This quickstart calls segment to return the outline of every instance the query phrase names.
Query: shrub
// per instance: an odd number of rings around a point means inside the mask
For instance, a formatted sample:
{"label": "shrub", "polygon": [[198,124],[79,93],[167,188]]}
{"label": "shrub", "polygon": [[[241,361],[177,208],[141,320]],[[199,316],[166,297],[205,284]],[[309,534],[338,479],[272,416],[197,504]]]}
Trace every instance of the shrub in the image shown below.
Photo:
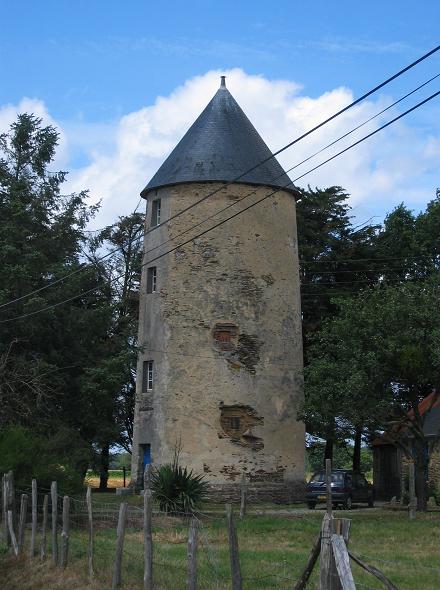
{"label": "shrub", "polygon": [[51,481],[57,481],[60,494],[71,494],[81,491],[83,484],[83,468],[86,467],[89,459],[87,446],[73,429],[62,428],[54,435],[46,437],[33,433],[29,430],[20,426],[6,428],[0,435],[0,473],[4,473],[10,470],[14,471],[14,479],[17,488],[30,486],[32,477],[36,479],[40,489],[49,488]]}
{"label": "shrub", "polygon": [[160,466],[152,470],[151,477],[151,487],[153,496],[158,503],[161,510],[172,514],[183,513],[187,514],[192,513],[199,507],[206,496],[208,485],[203,476],[194,474],[193,471],[179,465],[179,456],[176,452],[173,463]]}

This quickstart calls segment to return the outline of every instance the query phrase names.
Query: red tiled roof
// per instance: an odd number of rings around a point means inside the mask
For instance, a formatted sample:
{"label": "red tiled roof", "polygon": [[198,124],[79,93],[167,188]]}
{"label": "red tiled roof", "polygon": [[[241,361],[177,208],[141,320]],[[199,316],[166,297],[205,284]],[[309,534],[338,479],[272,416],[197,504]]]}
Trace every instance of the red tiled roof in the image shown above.
{"label": "red tiled roof", "polygon": [[[403,419],[401,419],[399,423],[394,425],[391,429],[373,440],[372,446],[376,446],[392,444],[396,441],[407,428],[407,420],[408,418],[412,419],[414,415],[414,411],[412,408]],[[440,407],[440,392],[433,391],[419,403],[418,407],[420,415],[423,416],[426,412],[438,407]],[[436,399],[433,400],[434,395]]]}

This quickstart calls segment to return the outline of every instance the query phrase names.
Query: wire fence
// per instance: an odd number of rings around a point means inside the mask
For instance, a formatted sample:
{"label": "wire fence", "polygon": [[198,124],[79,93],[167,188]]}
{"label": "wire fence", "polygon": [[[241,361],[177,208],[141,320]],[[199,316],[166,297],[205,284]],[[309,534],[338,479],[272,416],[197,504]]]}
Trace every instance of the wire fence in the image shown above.
{"label": "wire fence", "polygon": [[[187,588],[189,565],[188,539],[192,522],[196,521],[198,534],[197,567],[197,588],[203,589],[220,590],[233,588],[227,519],[218,507],[193,513],[167,513],[152,505],[151,522],[153,553],[154,588],[177,590]],[[244,590],[277,588],[281,590],[294,588],[304,571],[309,549],[295,540],[295,531],[306,531],[311,541],[320,529],[321,511],[281,510],[281,516],[268,509],[264,516],[248,514],[243,520],[238,522],[241,586]],[[141,588],[144,571],[145,516],[143,499],[138,496],[123,497],[111,496],[111,501],[95,493],[93,499],[93,564],[95,580],[99,580],[100,587],[112,587],[120,514],[120,500],[126,505],[121,573],[122,587]],[[399,581],[398,590],[428,589],[440,587],[440,567],[425,564],[414,557],[393,560],[353,549],[357,556]],[[68,496],[69,504],[68,556],[69,568],[74,568],[87,580],[87,569],[89,534],[89,508],[86,495]],[[47,562],[53,559],[52,541],[52,506],[49,488],[40,487],[35,490],[35,505],[38,521],[34,543],[36,548],[34,559],[39,560],[42,537],[44,507],[48,508],[48,521],[46,525]],[[32,486],[23,486],[14,490],[12,503],[15,511],[14,525],[18,531],[23,494],[29,499],[23,516],[24,528],[24,541],[22,552],[29,555],[33,517],[32,504]],[[379,581],[353,564],[353,574],[357,588],[379,590],[385,587]],[[61,551],[65,542],[63,510],[66,498],[57,494],[55,511],[57,542]],[[315,588],[320,573],[315,570],[311,576],[307,587]],[[3,509],[2,531],[4,536],[5,522]],[[421,586],[412,585],[414,578]]]}

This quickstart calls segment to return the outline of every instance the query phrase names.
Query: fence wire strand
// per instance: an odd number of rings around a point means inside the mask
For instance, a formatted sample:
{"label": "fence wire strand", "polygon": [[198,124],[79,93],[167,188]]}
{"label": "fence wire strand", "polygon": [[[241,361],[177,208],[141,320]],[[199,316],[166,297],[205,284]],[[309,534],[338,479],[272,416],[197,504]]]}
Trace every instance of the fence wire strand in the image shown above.
{"label": "fence wire strand", "polygon": [[[217,512],[215,508],[191,513],[186,512],[172,513],[162,511],[155,506],[152,512],[152,532],[154,545],[153,560],[156,575],[167,585],[172,578],[175,582],[172,572],[180,572],[177,584],[173,581],[173,587],[180,588],[180,583],[185,580],[188,571],[187,554],[188,529],[191,519],[196,519],[198,535],[198,573],[199,587],[214,590],[225,590],[231,582],[227,542],[224,538],[226,527],[225,515]],[[259,571],[260,565],[250,564],[248,557],[244,557],[242,563],[242,579],[246,588],[291,588],[302,573],[303,567],[299,564],[294,564],[288,559],[273,561],[266,559],[263,571]],[[93,498],[93,522],[98,562],[104,560],[102,556],[109,547],[114,551],[115,541],[113,534],[106,531],[116,531],[120,511],[118,499],[113,502],[103,501],[97,493]],[[126,541],[124,549],[124,575],[129,576],[133,564],[142,564],[144,506],[136,505],[131,498],[127,504],[126,521]],[[72,562],[78,563],[86,557],[86,535],[88,523],[88,509],[85,495],[70,496],[70,517]],[[388,560],[358,552],[359,557],[370,563],[376,563],[398,569],[403,568],[421,571],[440,572],[440,567],[425,565],[411,561]],[[49,508],[47,528],[47,558],[51,556],[51,502],[50,489],[38,486],[37,505],[39,517],[37,543],[38,550],[41,537],[41,519],[44,497],[49,495]],[[353,573],[356,577],[356,586],[370,590],[379,590],[383,587],[375,579],[374,586],[372,576],[355,567]],[[28,502],[25,523],[29,532],[32,512],[31,497],[31,486],[22,486],[15,490],[15,505],[18,513],[22,493],[28,495]],[[295,509],[281,511],[278,515],[301,519],[319,526],[321,511],[311,514]],[[57,494],[57,525],[61,537],[63,495]],[[272,516],[275,512],[269,508],[252,512],[249,516]],[[292,529],[285,525],[277,529],[277,534],[292,534]],[[268,531],[252,529],[252,537],[261,538]],[[107,557],[107,575],[112,566],[112,557]],[[245,556],[249,552],[245,541],[241,554]],[[296,554],[289,551],[291,558]],[[410,590],[400,586],[400,590]],[[366,584],[365,579],[372,582]]]}

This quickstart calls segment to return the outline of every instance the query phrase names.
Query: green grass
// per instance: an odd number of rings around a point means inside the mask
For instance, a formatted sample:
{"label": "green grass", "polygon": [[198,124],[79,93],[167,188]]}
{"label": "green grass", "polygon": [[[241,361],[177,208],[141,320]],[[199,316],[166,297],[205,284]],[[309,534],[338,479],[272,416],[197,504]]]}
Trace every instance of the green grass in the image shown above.
{"label": "green grass", "polygon": [[[410,522],[405,512],[394,512],[378,509],[336,513],[352,520],[350,547],[355,554],[365,556],[365,561],[379,568],[402,590],[437,590],[440,586],[440,564],[438,560],[438,549],[440,545],[440,512],[418,514],[417,520]],[[245,590],[291,589],[305,564],[312,544],[320,528],[323,512],[304,512],[287,517],[274,515],[259,516],[251,514],[237,523],[241,564]],[[186,588],[186,561],[187,523],[181,518],[155,517],[153,522],[155,579],[157,590],[177,590]],[[203,518],[199,539],[199,587],[214,590],[226,590],[231,588],[227,538],[225,520],[220,513]],[[92,589],[102,590],[110,588],[115,548],[115,528],[97,528],[95,539],[95,560],[96,578]],[[143,572],[142,534],[140,528],[128,528],[126,532],[123,566],[123,589],[141,589]],[[82,582],[75,581],[76,590],[89,588],[86,575],[87,553],[87,535],[85,531],[72,528],[70,543],[70,564],[68,570],[80,576]],[[353,573],[359,588],[384,589],[379,582],[353,564]],[[10,590],[44,588],[51,590],[59,587],[46,580],[43,586],[25,586],[22,578],[16,586],[9,584]],[[115,498],[109,505],[116,507],[121,497]],[[314,588],[316,580],[316,571],[309,587]],[[136,504],[140,498],[128,498],[130,502]],[[99,496],[95,501],[95,508],[99,509]],[[0,556],[0,575],[2,561]],[[8,560],[9,568],[13,562]]]}

